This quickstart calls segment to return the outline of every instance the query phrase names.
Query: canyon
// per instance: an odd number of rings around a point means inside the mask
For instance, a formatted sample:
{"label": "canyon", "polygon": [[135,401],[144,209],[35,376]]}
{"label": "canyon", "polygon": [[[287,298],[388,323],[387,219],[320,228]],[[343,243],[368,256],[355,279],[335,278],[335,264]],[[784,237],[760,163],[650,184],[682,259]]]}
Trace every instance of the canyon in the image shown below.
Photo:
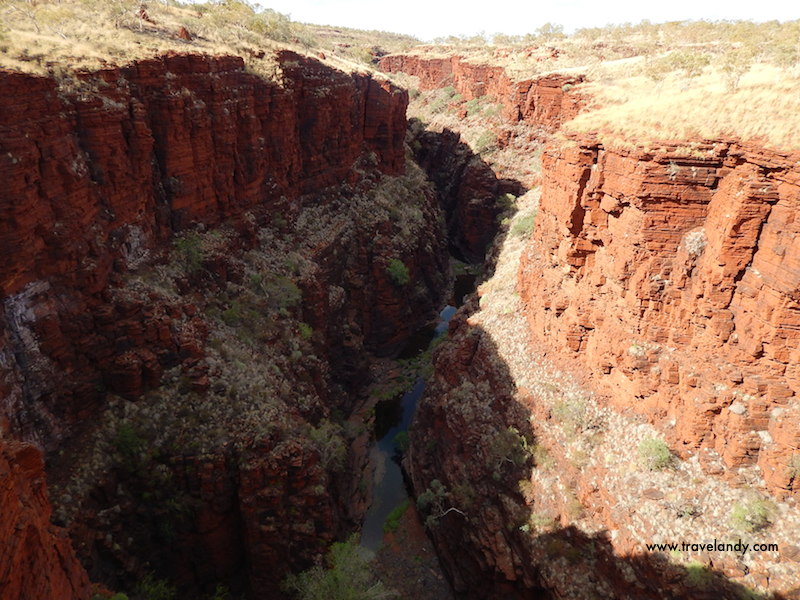
{"label": "canyon", "polygon": [[[412,454],[408,463],[416,492],[427,507],[429,529],[459,598],[628,598],[795,598],[800,587],[796,572],[797,426],[798,270],[796,240],[797,155],[731,139],[660,141],[608,146],[592,135],[564,133],[548,143],[542,156],[541,189],[518,200],[519,212],[488,256],[494,270],[475,298],[451,323],[449,343],[435,356],[436,371],[412,431]],[[466,100],[486,93],[502,105],[507,123],[524,122],[551,133],[581,108],[581,88],[554,86],[555,74],[511,84],[501,67],[472,64],[462,57],[412,56],[384,57],[381,65],[416,77],[421,90],[452,85]],[[772,552],[737,557],[724,552],[678,554],[646,551],[645,543],[735,537],[777,543]],[[756,527],[736,525],[736,515],[762,505],[769,520]],[[659,443],[664,450],[662,467],[643,466],[642,449]],[[535,217],[532,233],[514,234],[515,225]]]}
{"label": "canyon", "polygon": [[[799,155],[732,139],[648,141],[632,147],[609,146],[590,134],[551,135],[585,106],[580,74],[549,74],[517,81],[501,67],[474,62],[463,56],[392,55],[381,58],[380,69],[416,76],[422,91],[452,86],[465,101],[489,97],[501,105],[503,119],[545,145],[537,190],[497,173],[452,130],[434,131],[406,117],[409,94],[378,74],[342,72],[300,53],[277,51],[271,80],[250,71],[242,57],[171,53],[66,79],[0,71],[0,172],[5,183],[0,235],[3,311],[0,320],[0,527],[14,544],[0,556],[0,596],[86,599],[130,586],[147,574],[169,579],[184,597],[208,596],[221,583],[234,593],[282,597],[285,576],[321,562],[328,546],[358,528],[370,499],[362,474],[367,473],[371,374],[376,358],[396,356],[412,333],[439,313],[453,280],[448,254],[484,267],[483,283],[452,319],[412,425],[405,467],[424,523],[457,598],[796,598],[799,525],[800,257],[798,247]],[[644,544],[736,538],[779,546],[760,553],[649,551]],[[742,531],[731,524],[737,507],[768,506],[768,523]],[[641,448],[663,439],[667,456],[659,467],[642,466]]]}
{"label": "canyon", "polygon": [[[339,71],[286,50],[275,57],[280,71],[274,82],[247,72],[241,58],[175,54],[83,75],[78,83],[9,72],[2,72],[4,209],[2,228],[4,302],[2,343],[3,443],[8,452],[9,506],[35,498],[28,511],[2,512],[11,531],[31,531],[30,542],[4,555],[2,597],[23,597],[50,584],[50,598],[87,598],[88,579],[124,588],[148,571],[170,578],[183,592],[211,590],[221,582],[238,594],[248,587],[275,594],[287,572],[307,566],[358,519],[365,500],[358,478],[341,477],[343,470],[364,471],[363,458],[347,450],[350,443],[366,434],[346,421],[368,380],[367,353],[390,354],[441,305],[448,275],[445,234],[435,193],[417,166],[406,167],[404,144],[406,93],[383,80]],[[39,452],[45,451],[56,522],[69,531],[74,554],[62,531],[50,526]],[[390,261],[399,262],[412,286],[391,277]],[[14,438],[36,444],[18,451]]]}

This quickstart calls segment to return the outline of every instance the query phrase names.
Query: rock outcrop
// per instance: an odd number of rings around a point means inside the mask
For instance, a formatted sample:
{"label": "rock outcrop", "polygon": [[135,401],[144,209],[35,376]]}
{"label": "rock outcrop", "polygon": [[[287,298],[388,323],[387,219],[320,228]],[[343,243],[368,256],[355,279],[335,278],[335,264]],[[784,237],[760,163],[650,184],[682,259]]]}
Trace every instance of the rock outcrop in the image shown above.
{"label": "rock outcrop", "polygon": [[275,83],[245,71],[242,58],[172,55],[62,81],[10,72],[0,73],[3,108],[0,118],[0,168],[5,184],[1,200],[5,216],[0,223],[0,275],[4,305],[0,328],[2,362],[0,422],[5,430],[49,448],[100,404],[104,387],[133,398],[154,385],[162,370],[199,351],[173,321],[186,307],[146,310],[141,305],[110,305],[107,291],[123,274],[148,262],[174,233],[191,226],[211,226],[253,209],[276,210],[282,200],[360,177],[355,161],[366,151],[375,153],[378,170],[391,175],[403,172],[406,93],[365,75],[347,75],[287,51],[278,54]]}
{"label": "rock outcrop", "polygon": [[[518,234],[509,236],[501,249],[496,276],[479,287],[480,303],[474,297],[451,321],[450,335],[434,356],[435,372],[419,408],[412,428],[409,467],[421,510],[457,593],[465,598],[555,598],[582,600],[597,598],[722,598],[734,600],[757,592],[776,599],[795,597],[799,586],[794,539],[800,520],[792,500],[778,504],[763,497],[757,470],[740,469],[750,488],[709,475],[701,454],[679,462],[664,451],[659,466],[644,461],[642,448],[661,447],[660,432],[633,409],[603,402],[578,382],[583,362],[565,360],[555,340],[529,334],[531,304],[524,306],[517,292],[515,278],[527,240]],[[697,547],[713,540],[732,544],[739,539],[751,549]],[[749,522],[757,508],[764,515],[759,523]],[[532,209],[526,205],[523,220]]]}
{"label": "rock outcrop", "polygon": [[483,261],[487,245],[492,241],[498,230],[497,219],[503,208],[500,202],[501,196],[508,193],[518,196],[526,191],[520,183],[509,179],[499,179],[491,167],[469,148],[461,139],[458,133],[446,129],[441,132],[429,131],[421,128],[419,122],[412,121],[409,131],[409,139],[415,160],[425,171],[435,187],[446,218],[447,232],[451,253],[468,262],[474,263]]}
{"label": "rock outcrop", "polygon": [[472,62],[462,56],[438,57],[427,57],[420,55],[389,55],[381,59],[380,68],[387,72],[402,72],[419,78],[421,91],[451,86],[467,100],[487,96],[502,104],[506,117],[513,122],[522,121],[529,125],[551,132],[555,130],[564,122],[576,116],[582,105],[582,97],[571,88],[584,80],[583,75],[572,75],[554,74],[518,81],[511,78],[501,66]]}
{"label": "rock outcrop", "polygon": [[667,145],[659,151],[609,149],[583,138],[563,148],[550,147],[543,159],[545,174],[537,226],[519,270],[519,285],[531,331],[581,368],[618,411],[636,410],[664,432],[672,448],[685,458],[698,452],[709,473],[723,472],[736,480],[739,467],[758,466],[770,491],[778,496],[797,495],[800,485],[796,466],[800,441],[796,402],[800,389],[800,252],[796,214],[800,193],[797,157],[730,142],[694,144],[691,153]]}
{"label": "rock outcrop", "polygon": [[[306,568],[357,521],[365,490],[358,486],[363,459],[346,448],[356,434],[346,431],[346,420],[366,376],[365,353],[390,354],[401,346],[405,337],[439,308],[447,278],[446,235],[436,198],[423,173],[404,159],[406,92],[364,74],[346,74],[291,52],[278,52],[270,81],[245,69],[242,58],[173,55],[57,80],[8,72],[1,72],[0,167],[5,183],[0,237],[3,310],[0,320],[0,421],[3,431],[47,449],[58,523],[67,524],[77,552],[94,579],[127,590],[146,570],[171,579],[186,594],[205,594],[222,581],[237,593],[251,589],[277,597],[286,572]],[[13,560],[38,565],[43,574],[63,568],[44,555],[27,556],[20,547]]]}
{"label": "rock outcrop", "polygon": [[0,535],[4,543],[0,555],[0,597],[9,600],[25,600],[31,598],[46,598],[54,600],[87,600],[91,592],[87,575],[76,557],[66,532],[50,524],[51,507],[47,498],[43,460],[40,451],[29,444],[0,439]]}

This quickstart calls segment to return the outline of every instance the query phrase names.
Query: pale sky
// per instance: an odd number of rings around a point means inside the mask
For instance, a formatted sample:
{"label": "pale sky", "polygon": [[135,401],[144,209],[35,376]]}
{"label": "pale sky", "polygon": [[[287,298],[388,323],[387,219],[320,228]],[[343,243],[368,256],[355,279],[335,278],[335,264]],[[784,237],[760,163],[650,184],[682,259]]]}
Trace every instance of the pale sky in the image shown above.
{"label": "pale sky", "polygon": [[576,28],[602,26],[611,23],[640,22],[643,18],[655,22],[696,19],[723,20],[743,19],[757,21],[800,19],[800,2],[792,0],[552,0],[539,2],[502,0],[484,0],[480,2],[420,0],[258,0],[258,4],[288,15],[297,22],[343,26],[361,29],[389,31],[414,35],[423,40],[450,35],[472,35],[483,32],[490,36],[495,33],[518,34],[532,33],[546,22],[563,25],[568,34]]}

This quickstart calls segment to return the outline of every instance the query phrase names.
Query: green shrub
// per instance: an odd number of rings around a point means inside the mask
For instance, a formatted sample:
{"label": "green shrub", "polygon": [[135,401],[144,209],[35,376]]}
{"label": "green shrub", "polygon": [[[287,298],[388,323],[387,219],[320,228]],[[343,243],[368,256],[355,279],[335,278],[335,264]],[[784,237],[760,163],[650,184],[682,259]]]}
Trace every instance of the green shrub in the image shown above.
{"label": "green shrub", "polygon": [[304,322],[300,322],[298,326],[302,340],[310,340],[313,334],[313,328],[308,324]]}
{"label": "green shrub", "polygon": [[639,444],[638,449],[639,462],[645,468],[651,471],[661,470],[666,468],[672,463],[672,455],[668,447],[664,441],[654,438],[646,438]]}
{"label": "green shrub", "polygon": [[195,273],[201,268],[203,256],[202,247],[202,237],[196,232],[188,232],[175,239],[174,246],[185,269],[189,273]]}
{"label": "green shrub", "polygon": [[771,524],[776,508],[774,504],[770,501],[762,498],[755,498],[745,503],[739,502],[733,509],[731,513],[731,524],[737,529],[747,532],[755,532],[766,528]]}
{"label": "green shrub", "polygon": [[280,275],[267,278],[263,283],[262,287],[267,295],[269,304],[271,308],[280,310],[287,309],[297,306],[302,300],[302,292],[298,286],[292,280],[285,276]]}
{"label": "green shrub", "polygon": [[536,214],[530,214],[516,220],[513,224],[511,230],[512,235],[528,238],[534,230]]}
{"label": "green shrub", "polygon": [[176,596],[176,589],[165,580],[157,579],[153,573],[147,573],[137,587],[137,593],[145,600],[175,600]]}
{"label": "green shrub", "polygon": [[136,471],[143,459],[141,455],[146,446],[147,442],[133,425],[129,423],[122,423],[117,430],[115,437],[110,441],[122,459],[121,463],[123,467],[130,471]]}
{"label": "green shrub", "polygon": [[329,568],[325,569],[318,565],[297,575],[291,575],[285,580],[283,588],[287,591],[293,593],[298,600],[381,600],[399,597],[391,590],[386,588],[384,584],[376,578],[371,562],[364,555],[352,537],[348,542],[333,544],[326,557]]}
{"label": "green shrub", "polygon": [[497,140],[495,133],[487,129],[478,137],[474,145],[473,151],[477,154],[483,154],[495,148]]}
{"label": "green shrub", "polygon": [[409,506],[409,500],[406,500],[391,511],[387,517],[383,527],[384,533],[393,533],[397,530],[401,518]]}
{"label": "green shrub", "polygon": [[552,407],[550,412],[553,419],[560,424],[563,430],[568,433],[573,434],[583,431],[589,426],[589,418],[587,406],[581,399],[575,398],[558,400]]}
{"label": "green shrub", "polygon": [[227,309],[222,312],[222,319],[226,325],[233,326],[239,325],[243,317],[243,307],[239,301],[234,301]]}
{"label": "green shrub", "polygon": [[408,449],[410,445],[410,440],[408,432],[402,431],[396,434],[393,439],[393,444],[396,449],[401,453],[405,453]]}
{"label": "green shrub", "polygon": [[231,600],[232,596],[227,586],[220,584],[216,586],[216,587],[213,595],[210,600]]}
{"label": "green shrub", "polygon": [[320,423],[318,427],[309,429],[309,437],[320,456],[323,466],[327,469],[340,470],[344,467],[347,456],[347,446],[344,439],[344,432],[342,427],[328,419],[323,419]]}
{"label": "green shrub", "polygon": [[418,495],[417,500],[417,505],[420,510],[425,511],[435,510],[441,513],[443,501],[447,498],[448,493],[444,485],[438,479],[434,479],[426,490]]}
{"label": "green shrub", "polygon": [[404,286],[410,282],[410,275],[408,269],[403,262],[398,259],[394,258],[389,260],[387,270],[389,276],[394,283],[399,286]]}
{"label": "green shrub", "polygon": [[714,577],[714,573],[708,569],[705,565],[697,561],[692,561],[685,566],[686,572],[686,580],[689,585],[693,587],[704,589],[709,587],[713,581]]}

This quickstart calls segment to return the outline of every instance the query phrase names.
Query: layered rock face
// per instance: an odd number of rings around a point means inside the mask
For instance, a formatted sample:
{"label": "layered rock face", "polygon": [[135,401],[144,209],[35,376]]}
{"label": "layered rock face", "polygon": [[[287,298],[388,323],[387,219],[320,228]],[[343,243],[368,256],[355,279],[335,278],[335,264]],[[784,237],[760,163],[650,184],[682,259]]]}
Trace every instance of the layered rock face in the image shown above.
{"label": "layered rock face", "polygon": [[570,89],[585,78],[581,75],[576,76],[555,74],[519,81],[512,80],[502,67],[470,62],[460,55],[443,58],[431,58],[413,55],[390,55],[381,59],[380,68],[387,72],[401,72],[420,78],[420,90],[429,90],[452,85],[467,101],[487,95],[503,105],[507,118],[515,122],[520,121],[547,131],[554,131],[564,122],[576,116],[582,104],[580,96]]}
{"label": "layered rock face", "polygon": [[[238,593],[250,589],[276,597],[286,572],[306,568],[357,520],[364,493],[357,484],[363,458],[346,450],[353,437],[338,421],[344,421],[365,378],[365,352],[392,353],[415,327],[438,309],[447,279],[446,235],[436,197],[419,169],[407,172],[404,150],[406,93],[366,75],[347,75],[288,51],[277,54],[272,82],[247,71],[241,58],[173,55],[60,81],[8,72],[0,74],[4,108],[0,120],[4,218],[0,224],[4,305],[0,333],[0,416],[4,431],[47,448],[55,481],[58,522],[68,524],[77,552],[95,579],[127,589],[148,569],[172,580],[187,594],[204,594],[222,580]],[[14,555],[21,564],[40,564],[42,574],[63,569],[33,547]],[[391,260],[401,263],[400,276],[390,273]]]}
{"label": "layered rock face", "polygon": [[3,549],[0,553],[0,595],[7,600],[23,600],[29,598],[47,598],[55,600],[81,600],[89,597],[90,590],[88,577],[76,557],[66,533],[50,524],[51,509],[47,496],[43,461],[40,451],[28,444],[0,439],[0,531],[3,541]]}
{"label": "layered rock face", "polygon": [[522,439],[531,439],[531,429],[525,409],[515,399],[515,386],[491,339],[481,328],[469,325],[468,314],[477,308],[477,299],[472,299],[451,321],[448,340],[435,355],[435,376],[428,384],[424,400],[417,410],[411,434],[411,451],[407,461],[420,508],[457,597],[481,599],[520,598],[548,598],[539,585],[538,567],[526,554],[524,539],[518,528],[527,518],[517,482],[530,471],[530,458],[522,452]]}
{"label": "layered rock face", "polygon": [[437,190],[440,205],[444,208],[451,252],[468,262],[482,262],[487,246],[497,233],[497,218],[502,210],[497,198],[507,193],[518,196],[526,191],[518,182],[506,179],[498,179],[492,168],[470,149],[468,145],[462,142],[458,133],[446,129],[440,133],[421,129],[419,122],[410,127],[410,144],[414,152],[414,159],[425,171]]}
{"label": "layered rock face", "polygon": [[800,297],[800,266],[797,217],[800,179],[794,157],[728,142],[698,145],[690,157],[671,146],[659,152],[609,150],[592,141],[580,140],[564,149],[549,148],[544,157],[545,178],[536,229],[521,263],[518,283],[531,331],[570,360],[576,360],[615,409],[638,411],[665,433],[671,446],[684,457],[698,452],[709,473],[723,472],[736,480],[738,467],[758,465],[770,491],[778,496],[797,495],[800,485],[795,466],[800,438],[796,401],[800,388]]}
{"label": "layered rock face", "polygon": [[102,386],[133,398],[158,380],[160,371],[199,351],[173,322],[183,309],[147,310],[141,305],[109,305],[106,289],[122,274],[145,263],[173,232],[195,224],[213,225],[250,209],[277,207],[278,200],[360,177],[353,166],[363,151],[374,151],[379,170],[393,175],[403,171],[406,93],[362,75],[347,75],[286,51],[278,55],[275,84],[245,71],[242,58],[174,55],[95,73],[59,88],[54,80],[9,72],[0,74],[3,108],[0,119],[4,218],[0,224],[0,245],[4,258],[0,273],[3,287],[1,417],[4,429],[48,447],[99,405]]}

